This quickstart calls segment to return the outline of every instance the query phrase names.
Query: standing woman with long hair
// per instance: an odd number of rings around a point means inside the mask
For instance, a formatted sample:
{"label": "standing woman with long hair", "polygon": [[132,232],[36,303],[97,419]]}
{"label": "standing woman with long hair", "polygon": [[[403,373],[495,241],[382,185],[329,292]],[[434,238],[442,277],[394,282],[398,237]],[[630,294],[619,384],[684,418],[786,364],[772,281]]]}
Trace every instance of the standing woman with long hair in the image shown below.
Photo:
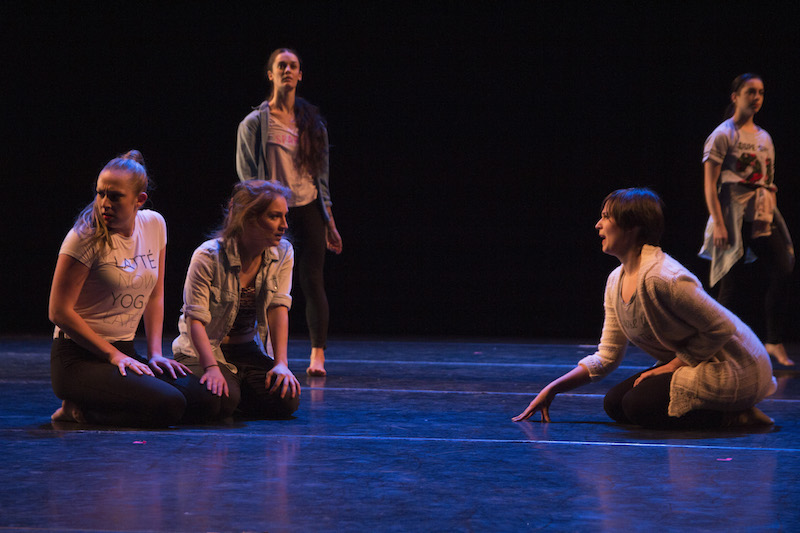
{"label": "standing woman with long hair", "polygon": [[719,283],[718,301],[740,316],[747,316],[747,301],[743,297],[753,283],[746,265],[758,259],[760,271],[767,279],[767,287],[764,295],[765,345],[769,354],[781,365],[794,365],[783,344],[788,301],[789,278],[794,264],[794,250],[788,230],[777,206],[774,178],[775,166],[775,150],[771,136],[754,122],[754,116],[761,109],[764,99],[764,84],[759,74],[745,73],[733,80],[726,120],[716,128],[706,140],[703,154],[705,199],[710,216],[706,227],[704,241],[700,256],[711,260],[710,283],[712,287]]}
{"label": "standing woman with long hair", "polygon": [[326,126],[318,108],[296,95],[298,83],[302,80],[301,61],[296,51],[281,47],[271,54],[266,65],[266,76],[270,84],[270,91],[266,100],[243,119],[238,128],[236,155],[237,174],[242,181],[253,179],[276,181],[290,188],[292,193],[289,214],[291,223],[290,238],[296,253],[295,274],[306,301],[305,314],[311,342],[310,364],[306,372],[313,376],[324,376],[326,372],[324,366],[329,318],[329,307],[324,285],[324,264],[326,248],[338,254],[342,252],[342,241],[334,222],[329,186],[329,146]]}
{"label": "standing woman with long hair", "polygon": [[[51,377],[54,392],[64,403],[51,417],[55,422],[75,422],[135,427],[167,426],[179,422],[192,406],[192,414],[202,417],[212,398],[183,364],[162,356],[166,227],[163,217],[154,211],[141,209],[146,201],[149,182],[142,155],[133,150],[106,163],[97,179],[95,200],[84,209],[64,240],[57,260],[49,301],[49,318],[55,325],[51,356]],[[136,355],[133,338],[143,317],[147,338],[148,360]]]}

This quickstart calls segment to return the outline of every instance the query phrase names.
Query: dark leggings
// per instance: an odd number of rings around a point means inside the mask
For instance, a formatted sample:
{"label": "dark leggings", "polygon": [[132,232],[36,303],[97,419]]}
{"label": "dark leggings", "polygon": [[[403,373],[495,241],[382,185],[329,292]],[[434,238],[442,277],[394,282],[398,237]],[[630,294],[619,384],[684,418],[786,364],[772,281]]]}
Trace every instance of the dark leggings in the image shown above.
{"label": "dark leggings", "polygon": [[290,208],[289,213],[289,239],[293,245],[295,252],[294,274],[305,299],[305,314],[312,347],[326,348],[329,319],[329,308],[324,283],[324,267],[326,248],[326,228],[319,204],[315,201],[308,205]]}
{"label": "dark leggings", "polygon": [[[110,364],[69,339],[56,338],[51,347],[51,378],[53,390],[58,398],[75,403],[90,424],[130,427],[165,427],[184,421],[193,421],[215,416],[213,400],[213,395],[200,385],[198,377],[191,375],[174,379],[166,373],[155,376],[140,375],[129,369],[126,376],[121,375],[117,366]],[[146,360],[136,354],[133,341],[121,341],[112,343],[119,351],[146,364]]]}
{"label": "dark leggings", "polygon": [[604,401],[604,410],[616,422],[641,426],[656,429],[707,429],[724,427],[726,416],[722,411],[700,410],[693,410],[680,417],[668,416],[668,408],[670,397],[670,385],[672,373],[661,374],[647,379],[634,388],[634,381],[645,371],[641,371],[611,388],[606,395]]}
{"label": "dark leggings", "polygon": [[[232,416],[238,407],[239,414],[248,418],[265,419],[278,419],[290,417],[299,407],[299,396],[281,398],[279,393],[271,394],[266,385],[266,375],[275,362],[263,354],[256,342],[240,344],[223,344],[221,347],[227,361],[234,365],[238,370],[235,374],[222,364],[219,367],[228,384],[229,396],[216,397],[221,406],[220,417]],[[204,371],[197,357],[177,353],[174,358],[187,366],[198,376],[202,376]]]}
{"label": "dark leggings", "polygon": [[788,290],[792,266],[783,237],[779,230],[773,226],[771,235],[754,239],[750,238],[752,231],[752,223],[744,222],[742,230],[742,236],[745,249],[749,247],[759,259],[751,264],[744,264],[744,257],[740,259],[720,281],[717,299],[721,304],[752,325],[759,329],[762,313],[758,312],[758,307],[750,304],[749,291],[762,276],[766,281],[766,288],[763,298],[763,323],[765,327],[764,336],[765,342],[775,344],[783,342],[785,331],[785,318],[788,313]]}

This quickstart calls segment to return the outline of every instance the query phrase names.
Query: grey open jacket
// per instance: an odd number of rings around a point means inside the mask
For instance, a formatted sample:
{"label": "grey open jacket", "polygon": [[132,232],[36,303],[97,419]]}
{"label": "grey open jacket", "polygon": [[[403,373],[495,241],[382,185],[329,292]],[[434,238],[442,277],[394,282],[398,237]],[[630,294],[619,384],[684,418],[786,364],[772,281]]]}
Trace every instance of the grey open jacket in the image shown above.
{"label": "grey open jacket", "polygon": [[[250,179],[271,180],[271,175],[266,160],[268,141],[269,115],[270,111],[268,101],[265,100],[245,117],[239,124],[237,134],[236,159],[236,169],[238,177],[242,182]],[[317,197],[325,222],[329,220],[328,209],[332,204],[330,195],[328,161],[329,144],[327,130],[323,125],[325,144],[325,159],[322,172],[312,177],[318,192]]]}

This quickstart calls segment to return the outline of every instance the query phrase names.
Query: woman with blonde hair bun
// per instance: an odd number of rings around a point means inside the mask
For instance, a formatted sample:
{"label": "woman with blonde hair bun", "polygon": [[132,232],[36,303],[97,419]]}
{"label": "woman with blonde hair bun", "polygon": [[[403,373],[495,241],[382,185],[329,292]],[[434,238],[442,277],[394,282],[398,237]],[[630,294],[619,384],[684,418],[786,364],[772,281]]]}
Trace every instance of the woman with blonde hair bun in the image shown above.
{"label": "woman with blonde hair bun", "polygon": [[[148,198],[149,181],[141,153],[133,150],[107,163],[97,178],[95,200],[82,211],[61,246],[54,274],[49,302],[49,318],[55,325],[51,356],[51,374],[54,393],[63,400],[62,405],[52,416],[53,421],[141,427],[168,426],[186,419],[204,418],[213,407],[199,382],[184,365],[162,356],[166,227],[163,217],[154,211],[142,209]],[[134,337],[143,318],[147,339],[147,359],[138,356],[134,347]]]}

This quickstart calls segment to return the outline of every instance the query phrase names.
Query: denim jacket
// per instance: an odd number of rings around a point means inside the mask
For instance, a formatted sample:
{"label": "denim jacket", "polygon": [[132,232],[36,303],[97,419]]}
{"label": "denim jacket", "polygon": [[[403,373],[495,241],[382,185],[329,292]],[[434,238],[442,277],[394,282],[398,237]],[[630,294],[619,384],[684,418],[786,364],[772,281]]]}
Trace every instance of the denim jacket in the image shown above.
{"label": "denim jacket", "polygon": [[[270,171],[266,163],[266,159],[268,139],[269,109],[268,101],[264,101],[240,122],[237,132],[236,159],[236,169],[238,176],[241,181],[252,179],[271,180]],[[318,193],[318,198],[324,219],[327,221],[329,217],[327,210],[332,204],[329,185],[328,158],[326,154],[324,170],[313,177]],[[325,154],[329,150],[327,130],[323,127],[325,139]]]}
{"label": "denim jacket", "polygon": [[[235,373],[237,368],[226,361],[220,346],[233,325],[239,308],[240,283],[239,276],[241,265],[237,242],[232,238],[225,247],[221,239],[212,239],[199,246],[193,254],[187,274],[184,288],[182,313],[178,325],[180,334],[172,343],[173,353],[197,356],[186,322],[186,316],[204,323],[215,359]],[[267,319],[267,312],[270,307],[279,306],[291,307],[291,291],[294,254],[292,244],[282,239],[278,246],[267,249],[262,255],[262,264],[256,276],[255,285],[257,308],[257,342],[270,358],[274,359]]]}

